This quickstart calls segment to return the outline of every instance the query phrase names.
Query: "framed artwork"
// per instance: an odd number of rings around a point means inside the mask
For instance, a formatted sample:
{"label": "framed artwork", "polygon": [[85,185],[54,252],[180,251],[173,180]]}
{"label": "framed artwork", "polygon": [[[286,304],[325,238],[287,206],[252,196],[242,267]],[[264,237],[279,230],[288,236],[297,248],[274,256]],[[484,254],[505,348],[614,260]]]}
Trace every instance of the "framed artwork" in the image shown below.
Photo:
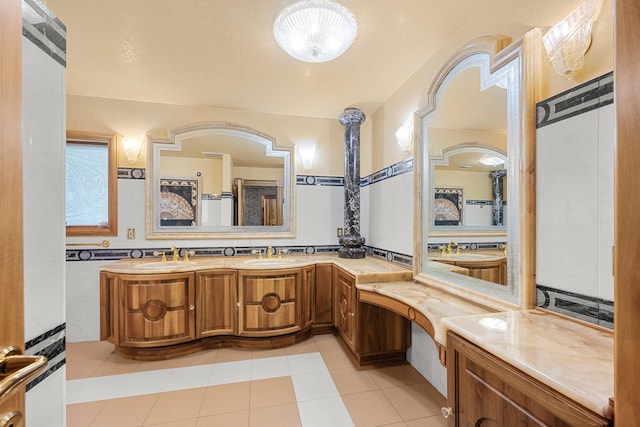
{"label": "framed artwork", "polygon": [[194,226],[198,225],[199,185],[199,179],[195,178],[160,178],[160,226]]}
{"label": "framed artwork", "polygon": [[463,188],[434,188],[433,215],[434,226],[462,226],[463,204]]}

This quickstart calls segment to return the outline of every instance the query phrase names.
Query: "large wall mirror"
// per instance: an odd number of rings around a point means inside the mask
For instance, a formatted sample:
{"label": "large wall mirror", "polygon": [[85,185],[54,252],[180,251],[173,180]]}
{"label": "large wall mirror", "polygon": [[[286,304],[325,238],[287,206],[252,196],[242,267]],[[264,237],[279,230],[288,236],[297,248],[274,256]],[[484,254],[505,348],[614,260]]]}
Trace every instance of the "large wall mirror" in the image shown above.
{"label": "large wall mirror", "polygon": [[[415,151],[416,207],[415,227],[418,234],[415,248],[414,273],[417,280],[496,309],[529,308],[534,305],[534,186],[535,99],[539,38],[539,30],[533,29],[515,43],[504,37],[484,37],[474,40],[453,55],[435,79],[427,95],[425,106],[415,113],[415,121],[418,144]],[[452,265],[456,268],[443,268],[443,264]],[[468,245],[460,242],[474,242]]]}
{"label": "large wall mirror", "polygon": [[147,237],[160,239],[225,238],[294,238],[293,207],[292,149],[277,146],[273,138],[241,125],[219,122],[213,122],[187,126],[171,131],[168,139],[151,139],[149,146],[147,188]]}

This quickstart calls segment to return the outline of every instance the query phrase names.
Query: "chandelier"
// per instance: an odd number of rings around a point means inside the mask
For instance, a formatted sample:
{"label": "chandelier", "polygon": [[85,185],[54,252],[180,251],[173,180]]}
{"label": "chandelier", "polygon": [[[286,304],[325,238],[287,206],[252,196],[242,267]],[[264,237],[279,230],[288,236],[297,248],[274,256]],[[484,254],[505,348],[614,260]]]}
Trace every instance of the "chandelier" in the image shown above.
{"label": "chandelier", "polygon": [[354,14],[343,6],[333,1],[327,0],[299,0],[284,8],[275,20],[274,31],[274,37],[279,46],[292,57],[304,62],[318,63],[332,60],[339,56],[347,50],[353,42],[357,33],[357,23]]}

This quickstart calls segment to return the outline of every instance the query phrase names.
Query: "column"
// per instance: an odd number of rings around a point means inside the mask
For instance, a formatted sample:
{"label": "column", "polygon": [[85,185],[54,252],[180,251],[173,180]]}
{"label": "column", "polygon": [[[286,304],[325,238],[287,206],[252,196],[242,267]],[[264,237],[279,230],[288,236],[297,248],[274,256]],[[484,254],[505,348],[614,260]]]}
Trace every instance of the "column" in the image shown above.
{"label": "column", "polygon": [[357,108],[346,108],[339,118],[340,123],[345,126],[344,138],[345,142],[344,187],[344,235],[338,240],[341,246],[338,257],[354,259],[364,258],[366,252],[362,246],[366,239],[360,235],[360,127],[365,120],[365,114]]}
{"label": "column", "polygon": [[504,226],[503,215],[503,179],[506,174],[506,170],[503,169],[490,172],[490,177],[492,181],[493,197],[493,205],[492,226]]}

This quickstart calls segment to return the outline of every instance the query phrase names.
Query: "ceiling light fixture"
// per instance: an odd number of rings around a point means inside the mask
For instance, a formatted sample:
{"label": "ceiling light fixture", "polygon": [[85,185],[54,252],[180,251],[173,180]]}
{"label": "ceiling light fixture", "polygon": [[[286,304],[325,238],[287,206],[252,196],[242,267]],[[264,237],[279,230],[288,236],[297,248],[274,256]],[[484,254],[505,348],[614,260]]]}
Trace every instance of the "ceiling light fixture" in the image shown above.
{"label": "ceiling light fixture", "polygon": [[274,37],[279,46],[292,57],[304,62],[317,63],[329,61],[339,56],[349,48],[355,39],[357,32],[357,23],[353,13],[340,4],[329,0],[301,0],[293,3],[283,9],[276,19],[274,27]]}
{"label": "ceiling light fixture", "polygon": [[501,165],[505,163],[505,159],[499,157],[487,155],[481,157],[477,160],[484,165],[496,167],[496,166]]}

